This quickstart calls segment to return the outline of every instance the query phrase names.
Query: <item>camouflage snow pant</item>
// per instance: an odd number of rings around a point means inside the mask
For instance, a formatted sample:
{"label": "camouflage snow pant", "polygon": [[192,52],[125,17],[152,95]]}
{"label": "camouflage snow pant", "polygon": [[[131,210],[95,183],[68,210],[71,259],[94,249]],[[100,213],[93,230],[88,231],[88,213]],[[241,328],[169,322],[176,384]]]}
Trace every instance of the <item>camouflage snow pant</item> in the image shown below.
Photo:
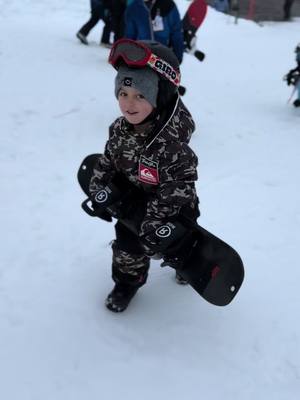
{"label": "camouflage snow pant", "polygon": [[117,222],[115,226],[116,235],[116,239],[113,243],[112,248],[113,252],[112,267],[112,278],[117,283],[122,283],[140,287],[141,286],[146,283],[148,272],[150,265],[150,259],[144,255],[144,251],[138,242],[136,236],[121,224]]}

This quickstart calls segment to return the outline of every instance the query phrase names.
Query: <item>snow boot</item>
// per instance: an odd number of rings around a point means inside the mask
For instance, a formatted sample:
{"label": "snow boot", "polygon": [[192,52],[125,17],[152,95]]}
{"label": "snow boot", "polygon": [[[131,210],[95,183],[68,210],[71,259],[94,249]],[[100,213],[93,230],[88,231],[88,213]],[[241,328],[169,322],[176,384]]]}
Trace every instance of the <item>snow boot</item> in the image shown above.
{"label": "snow boot", "polygon": [[300,107],[300,99],[296,99],[293,103],[294,106],[296,107]]}
{"label": "snow boot", "polygon": [[116,312],[123,312],[127,307],[139,288],[138,286],[129,285],[118,283],[116,283],[113,289],[109,294],[106,299],[105,304],[107,308],[111,311]]}
{"label": "snow boot", "polygon": [[183,278],[182,277],[176,270],[176,272],[175,279],[178,284],[182,285],[186,285],[189,283]]}
{"label": "snow boot", "polygon": [[80,31],[78,32],[77,32],[76,36],[81,42],[82,43],[86,45],[88,45],[89,44],[85,35],[83,35]]}

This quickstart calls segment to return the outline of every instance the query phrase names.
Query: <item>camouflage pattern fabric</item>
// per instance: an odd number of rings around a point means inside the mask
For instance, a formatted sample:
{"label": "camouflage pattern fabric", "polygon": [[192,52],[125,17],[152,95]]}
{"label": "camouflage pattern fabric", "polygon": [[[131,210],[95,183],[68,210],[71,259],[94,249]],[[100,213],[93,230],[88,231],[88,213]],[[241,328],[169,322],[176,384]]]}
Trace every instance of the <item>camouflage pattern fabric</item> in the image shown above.
{"label": "camouflage pattern fabric", "polygon": [[145,216],[140,229],[141,235],[153,230],[153,228],[160,225],[171,217],[176,217],[183,206],[196,209],[198,202],[195,186],[197,178],[197,157],[188,145],[195,126],[192,117],[179,96],[171,116],[158,133],[154,132],[154,122],[136,126],[129,124],[124,117],[119,117],[109,128],[109,138],[106,144],[104,154],[101,154],[94,170],[94,175],[91,180],[90,187],[91,194],[97,192],[103,184],[108,182],[117,172],[123,174],[131,183],[144,190],[148,200]]}
{"label": "camouflage pattern fabric", "polygon": [[125,251],[118,248],[117,243],[114,243],[112,247],[113,251],[112,274],[113,280],[116,282],[129,284],[135,286],[142,286],[146,282],[150,265],[150,259],[143,255],[136,255]]}

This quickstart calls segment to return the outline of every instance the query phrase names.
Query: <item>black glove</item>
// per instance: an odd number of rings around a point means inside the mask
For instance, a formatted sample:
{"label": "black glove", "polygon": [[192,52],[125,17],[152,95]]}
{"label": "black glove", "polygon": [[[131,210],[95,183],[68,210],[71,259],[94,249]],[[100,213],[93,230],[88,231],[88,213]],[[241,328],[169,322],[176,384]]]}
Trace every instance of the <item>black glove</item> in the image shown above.
{"label": "black glove", "polygon": [[117,210],[113,207],[118,204],[120,197],[121,199],[121,194],[117,187],[111,183],[107,185],[99,188],[99,190],[90,194],[89,198],[82,203],[82,207],[90,216],[94,216],[98,217],[107,221],[112,221],[112,216],[118,218],[116,211]]}
{"label": "black glove", "polygon": [[143,247],[145,248],[146,254],[150,255],[159,254],[163,255],[167,254],[170,249],[176,247],[178,242],[182,240],[188,231],[181,223],[177,222],[167,222],[157,227],[153,227],[153,229],[140,236],[140,240]]}
{"label": "black glove", "polygon": [[118,219],[135,219],[137,213],[140,208],[143,208],[143,205],[145,197],[144,193],[142,189],[138,188],[133,184],[121,173],[117,173],[113,178],[111,182],[108,186],[113,185],[113,190],[114,192],[118,191],[117,199],[108,209],[112,216]]}
{"label": "black glove", "polygon": [[137,203],[142,200],[141,190],[136,188],[127,179],[117,176],[112,179],[112,181],[106,185],[100,186],[98,191],[90,194],[88,199],[82,204],[82,208],[91,216],[95,216],[111,222],[111,217],[118,219],[131,218],[136,216],[137,212]]}

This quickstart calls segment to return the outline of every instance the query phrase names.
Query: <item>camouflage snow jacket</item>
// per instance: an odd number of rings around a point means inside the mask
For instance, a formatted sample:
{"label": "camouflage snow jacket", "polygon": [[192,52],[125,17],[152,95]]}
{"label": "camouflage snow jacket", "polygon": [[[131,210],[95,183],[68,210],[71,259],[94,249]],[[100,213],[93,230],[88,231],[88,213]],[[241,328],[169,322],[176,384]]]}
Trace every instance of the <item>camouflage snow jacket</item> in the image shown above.
{"label": "camouflage snow jacket", "polygon": [[144,191],[147,202],[145,216],[141,226],[141,234],[144,234],[158,226],[169,218],[177,215],[183,207],[188,207],[198,213],[198,200],[194,183],[197,179],[197,157],[188,145],[195,126],[192,117],[178,96],[178,98],[172,113],[170,117],[157,133],[154,132],[154,122],[143,125],[134,126],[128,123],[124,117],[119,117],[109,128],[109,138],[106,144],[104,154],[101,154],[94,170],[94,174],[90,183],[90,193],[96,193],[103,184],[108,182],[117,173],[122,173],[130,182]]}

